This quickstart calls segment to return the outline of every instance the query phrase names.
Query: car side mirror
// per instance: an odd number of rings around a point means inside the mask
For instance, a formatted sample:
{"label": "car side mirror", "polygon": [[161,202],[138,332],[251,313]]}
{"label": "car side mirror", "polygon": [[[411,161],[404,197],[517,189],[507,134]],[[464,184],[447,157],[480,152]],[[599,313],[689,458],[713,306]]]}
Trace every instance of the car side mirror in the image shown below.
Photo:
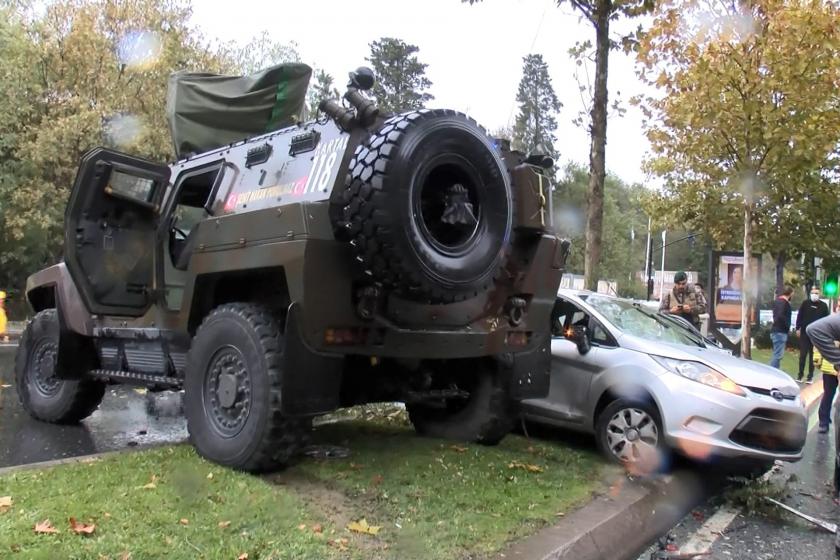
{"label": "car side mirror", "polygon": [[588,353],[591,347],[586,326],[579,325],[575,325],[565,331],[565,338],[575,343],[581,355]]}

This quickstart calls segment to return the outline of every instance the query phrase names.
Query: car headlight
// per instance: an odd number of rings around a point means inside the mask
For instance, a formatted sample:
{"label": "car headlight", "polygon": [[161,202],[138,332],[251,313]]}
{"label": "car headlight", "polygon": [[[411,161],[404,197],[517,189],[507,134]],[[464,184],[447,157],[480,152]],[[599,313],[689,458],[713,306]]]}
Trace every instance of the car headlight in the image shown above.
{"label": "car headlight", "polygon": [[711,387],[714,387],[739,396],[746,396],[744,390],[729,378],[716,370],[700,362],[681,360],[657,356],[652,356],[652,358],[669,371],[677,374],[689,379]]}

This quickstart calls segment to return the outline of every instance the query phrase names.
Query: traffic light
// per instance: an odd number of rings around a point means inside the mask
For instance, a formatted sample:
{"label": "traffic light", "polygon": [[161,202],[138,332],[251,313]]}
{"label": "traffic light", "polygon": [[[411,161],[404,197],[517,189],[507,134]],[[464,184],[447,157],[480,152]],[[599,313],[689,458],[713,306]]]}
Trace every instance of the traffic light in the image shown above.
{"label": "traffic light", "polygon": [[827,297],[832,298],[838,296],[838,274],[834,272],[828,274],[825,282],[823,288],[823,294]]}

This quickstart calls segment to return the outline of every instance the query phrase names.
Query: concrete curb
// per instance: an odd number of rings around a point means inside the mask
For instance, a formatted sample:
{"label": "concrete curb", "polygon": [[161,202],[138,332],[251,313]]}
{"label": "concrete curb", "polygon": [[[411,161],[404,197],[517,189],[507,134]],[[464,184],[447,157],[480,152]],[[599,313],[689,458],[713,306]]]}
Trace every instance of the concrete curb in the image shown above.
{"label": "concrete curb", "polygon": [[558,524],[545,529],[533,536],[515,543],[498,557],[506,559],[553,560],[623,560],[637,557],[657,537],[666,532],[690,511],[709,496],[714,489],[697,474],[689,471],[682,471],[651,481],[619,480],[609,495],[599,496]]}
{"label": "concrete curb", "polygon": [[[666,533],[694,508],[722,489],[725,481],[713,481],[701,478],[702,472],[681,471],[658,479],[631,481],[621,477],[609,495],[599,496],[555,525],[514,543],[499,555],[498,559],[557,560],[630,560],[636,558],[659,536]],[[821,378],[801,390],[809,419],[819,404],[823,391]]]}
{"label": "concrete curb", "polygon": [[146,451],[161,447],[185,444],[186,440],[178,442],[164,442],[133,446],[120,449],[91,454],[63,458],[46,461],[17,465],[0,468],[0,477],[23,471],[32,470],[44,469],[68,464],[96,462],[109,457],[133,452]]}

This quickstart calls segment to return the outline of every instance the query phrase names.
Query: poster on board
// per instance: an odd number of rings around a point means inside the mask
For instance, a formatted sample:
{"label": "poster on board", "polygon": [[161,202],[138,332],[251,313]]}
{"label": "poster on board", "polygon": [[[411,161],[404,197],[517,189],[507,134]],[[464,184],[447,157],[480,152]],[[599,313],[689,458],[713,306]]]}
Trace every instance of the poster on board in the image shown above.
{"label": "poster on board", "polygon": [[[713,259],[716,269],[713,276],[715,295],[713,299],[715,321],[719,325],[741,325],[741,314],[742,298],[745,288],[743,283],[744,271],[744,259],[742,253],[729,253],[715,252]],[[753,302],[758,296],[757,286],[760,285],[761,255],[753,255],[752,260],[753,281],[750,283]],[[753,312],[753,324],[757,318],[757,313],[754,307]]]}

